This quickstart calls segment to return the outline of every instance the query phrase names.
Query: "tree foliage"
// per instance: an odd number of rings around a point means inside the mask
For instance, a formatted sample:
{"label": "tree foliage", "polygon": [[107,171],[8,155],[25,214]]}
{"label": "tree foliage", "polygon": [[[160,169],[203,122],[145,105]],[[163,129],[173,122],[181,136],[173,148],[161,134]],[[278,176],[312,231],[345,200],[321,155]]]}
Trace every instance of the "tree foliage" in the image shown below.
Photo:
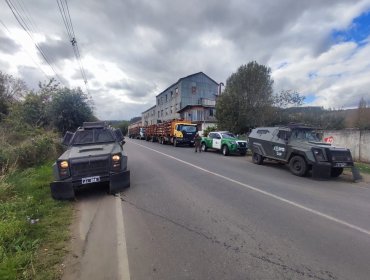
{"label": "tree foliage", "polygon": [[26,94],[27,88],[25,84],[21,79],[15,78],[11,75],[6,74],[0,71],[0,122],[7,115],[9,114],[11,106],[17,102]]}
{"label": "tree foliage", "polygon": [[113,127],[118,128],[122,131],[123,135],[127,135],[128,129],[128,127],[130,123],[129,121],[124,120],[122,121],[112,121],[110,122]]}
{"label": "tree foliage", "polygon": [[74,130],[80,126],[81,126],[83,122],[96,120],[96,118],[94,117],[92,109],[89,104],[89,100],[86,94],[83,93],[80,88],[74,89],[62,88],[53,94],[50,106],[49,112],[48,112],[53,125],[55,127],[61,132],[64,133],[69,130]]}
{"label": "tree foliage", "polygon": [[216,108],[216,116],[218,123],[219,129],[226,129],[236,133],[243,133],[249,131],[249,129],[257,126],[264,125],[266,121],[271,113],[271,107],[273,103],[272,92],[273,81],[271,77],[271,71],[268,67],[261,65],[254,61],[239,67],[236,73],[233,73],[227,80],[225,89],[222,95],[218,97]]}
{"label": "tree foliage", "polygon": [[359,102],[357,114],[356,125],[359,129],[370,129],[370,108],[368,108],[366,100],[362,97],[360,101]]}

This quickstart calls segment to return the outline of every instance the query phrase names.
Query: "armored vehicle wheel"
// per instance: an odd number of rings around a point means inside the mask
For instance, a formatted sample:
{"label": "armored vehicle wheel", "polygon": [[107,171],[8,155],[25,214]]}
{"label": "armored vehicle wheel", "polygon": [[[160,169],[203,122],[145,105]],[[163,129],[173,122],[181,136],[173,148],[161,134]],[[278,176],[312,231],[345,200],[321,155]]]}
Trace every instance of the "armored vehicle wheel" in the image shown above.
{"label": "armored vehicle wheel", "polygon": [[289,166],[290,170],[294,175],[302,177],[305,176],[308,170],[308,166],[303,157],[299,156],[293,156],[289,162]]}
{"label": "armored vehicle wheel", "polygon": [[228,156],[229,154],[229,150],[227,146],[228,145],[224,145],[222,148],[222,153],[224,156]]}
{"label": "armored vehicle wheel", "polygon": [[258,164],[256,165],[261,165],[263,162],[263,158],[260,154],[256,153],[253,153],[252,157],[253,163]]}
{"label": "armored vehicle wheel", "polygon": [[340,176],[343,172],[343,168],[332,168],[331,171],[331,177],[334,177],[335,178]]}
{"label": "armored vehicle wheel", "polygon": [[207,147],[205,143],[203,142],[201,145],[201,149],[204,153],[205,152],[207,151]]}

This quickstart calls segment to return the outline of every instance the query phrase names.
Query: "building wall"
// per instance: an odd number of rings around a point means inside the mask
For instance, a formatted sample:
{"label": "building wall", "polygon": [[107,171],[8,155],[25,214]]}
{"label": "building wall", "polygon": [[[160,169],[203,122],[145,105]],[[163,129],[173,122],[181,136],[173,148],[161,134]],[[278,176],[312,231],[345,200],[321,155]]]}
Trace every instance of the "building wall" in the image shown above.
{"label": "building wall", "polygon": [[142,126],[145,126],[157,123],[156,110],[156,106],[153,106],[146,111],[142,113]]}
{"label": "building wall", "polygon": [[181,81],[181,104],[180,109],[188,105],[201,105],[202,99],[207,100],[206,99],[210,100],[215,101],[218,90],[218,85],[214,81],[210,80],[207,76],[202,73],[197,74]]}
{"label": "building wall", "polygon": [[335,146],[347,148],[351,150],[352,157],[357,161],[365,162],[370,163],[370,130],[362,130],[353,129],[349,130],[330,130],[324,131],[324,139],[326,138],[332,140],[332,144]]}
{"label": "building wall", "polygon": [[176,83],[156,97],[156,115],[157,119],[164,121],[176,118],[180,118],[180,114],[176,113],[179,110],[183,108],[188,105],[201,105],[203,100],[215,101],[216,95],[218,91],[218,84],[212,80],[202,73],[199,73],[194,75],[180,79],[180,81]]}

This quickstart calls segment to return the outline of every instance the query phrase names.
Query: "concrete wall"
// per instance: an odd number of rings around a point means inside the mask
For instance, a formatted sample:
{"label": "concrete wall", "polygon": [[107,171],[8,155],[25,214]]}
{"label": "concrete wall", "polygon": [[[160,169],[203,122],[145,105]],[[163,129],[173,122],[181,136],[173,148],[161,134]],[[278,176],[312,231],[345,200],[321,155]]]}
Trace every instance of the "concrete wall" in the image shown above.
{"label": "concrete wall", "polygon": [[329,141],[332,140],[332,145],[340,147],[345,147],[351,150],[352,157],[357,161],[360,161],[370,163],[370,130],[363,130],[349,129],[347,130],[330,130],[324,131],[323,139],[325,139]]}

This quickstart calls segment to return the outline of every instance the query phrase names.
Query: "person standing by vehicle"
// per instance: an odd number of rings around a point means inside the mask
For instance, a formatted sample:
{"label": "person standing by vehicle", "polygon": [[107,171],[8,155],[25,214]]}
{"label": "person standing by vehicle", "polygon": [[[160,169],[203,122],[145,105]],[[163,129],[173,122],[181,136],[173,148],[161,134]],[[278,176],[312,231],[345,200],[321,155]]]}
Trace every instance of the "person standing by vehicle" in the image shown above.
{"label": "person standing by vehicle", "polygon": [[200,153],[201,151],[201,147],[200,142],[201,144],[201,138],[198,132],[195,134],[194,141],[195,147],[195,151],[196,153],[198,149]]}

